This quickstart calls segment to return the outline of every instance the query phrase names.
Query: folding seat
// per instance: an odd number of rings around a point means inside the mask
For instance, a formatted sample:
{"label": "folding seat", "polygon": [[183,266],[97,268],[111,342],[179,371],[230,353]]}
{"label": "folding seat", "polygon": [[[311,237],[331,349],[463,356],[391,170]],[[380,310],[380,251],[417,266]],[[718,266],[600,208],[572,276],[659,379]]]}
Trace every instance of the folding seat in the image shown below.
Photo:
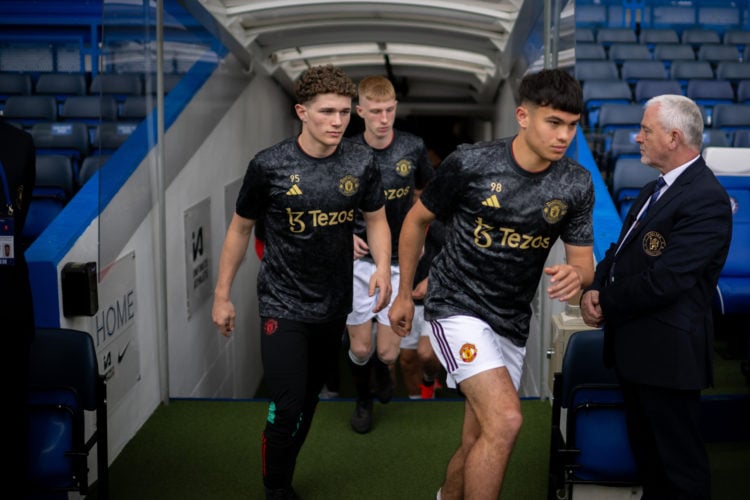
{"label": "folding seat", "polygon": [[548,499],[576,498],[575,489],[584,485],[625,486],[634,487],[638,485],[638,473],[628,436],[622,392],[614,370],[604,366],[603,359],[604,334],[601,329],[575,331],[569,338],[563,355],[562,370],[553,375],[553,400],[549,462]]}
{"label": "folding seat", "polygon": [[42,122],[33,125],[30,132],[34,141],[37,156],[49,154],[63,155],[71,159],[75,173],[77,172],[82,159],[90,153],[90,140],[87,126],[82,123],[73,122],[69,123],[63,122]]}
{"label": "folding seat", "polygon": [[729,137],[727,133],[722,130],[717,130],[706,128],[703,133],[702,149],[709,147],[729,147]]}
{"label": "folding seat", "polygon": [[3,110],[3,115],[5,119],[19,124],[24,128],[30,128],[34,123],[43,122],[56,121],[58,117],[56,101],[53,96],[31,95],[10,95],[6,101]]}
{"label": "folding seat", "polygon": [[600,107],[598,119],[598,127],[600,131],[606,133],[614,130],[618,128],[639,128],[643,112],[643,108],[641,104],[616,104],[606,103]]}
{"label": "folding seat", "polygon": [[716,44],[701,44],[697,52],[697,59],[708,61],[714,68],[719,62],[726,61],[731,61],[740,62],[740,54],[736,47],[732,45]]}
{"label": "folding seat", "polygon": [[636,141],[636,137],[640,130],[638,127],[618,128],[605,135],[604,144],[604,164],[603,173],[608,183],[611,183],[614,167],[618,159],[623,158],[640,158],[640,146]]}
{"label": "folding seat", "polygon": [[93,176],[109,159],[111,155],[101,154],[97,154],[86,157],[83,161],[77,180],[79,188],[87,183]]}
{"label": "folding seat", "polygon": [[51,197],[59,199],[64,204],[71,199],[76,189],[75,176],[72,162],[70,158],[64,155],[41,155],[36,158],[36,176],[35,185],[32,191],[32,198],[45,197]]}
{"label": "folding seat", "polygon": [[716,70],[716,78],[727,80],[735,84],[742,80],[750,79],[750,62],[724,61],[718,63]]}
{"label": "folding seat", "polygon": [[589,3],[584,3],[580,2],[575,9],[575,20],[577,27],[576,31],[578,31],[578,25],[587,26],[594,29],[604,27],[608,24],[606,5],[597,5]]}
{"label": "folding seat", "polygon": [[676,44],[655,44],[653,51],[653,59],[661,61],[669,71],[673,62],[677,60],[695,60],[695,51],[690,47],[686,45]]}
{"label": "folding seat", "polygon": [[717,44],[721,42],[718,32],[697,27],[694,27],[683,30],[681,34],[681,43],[693,46],[695,49],[704,44]]}
{"label": "folding seat", "polygon": [[680,32],[687,28],[695,25],[697,16],[695,7],[688,5],[661,5],[657,4],[653,6],[651,13],[651,26],[654,28],[670,28],[675,29]]}
{"label": "folding seat", "polygon": [[[728,29],[736,28],[741,26],[741,16],[739,8],[735,6],[725,5],[724,6],[718,5],[708,6],[705,1],[698,9],[698,16],[697,23],[704,29],[714,31],[718,33],[722,33]],[[720,3],[718,2],[710,2],[711,3]]]}
{"label": "folding seat", "polygon": [[98,498],[105,499],[109,497],[108,441],[107,430],[107,389],[105,377],[99,373],[98,358],[91,335],[87,332],[64,328],[37,328],[30,346],[30,387],[28,399],[29,433],[29,453],[30,482],[23,498],[68,498],[67,492],[78,492],[83,498],[90,493],[88,459],[96,450],[96,490]]}
{"label": "folding seat", "polygon": [[628,60],[651,60],[652,56],[647,46],[639,43],[614,43],[609,47],[608,58],[619,65]]}
{"label": "folding seat", "polygon": [[721,129],[727,132],[733,132],[739,129],[750,129],[750,114],[746,105],[736,104],[718,104],[713,107],[712,118],[712,127],[715,129]]}
{"label": "folding seat", "polygon": [[38,76],[34,94],[43,95],[53,95],[58,103],[58,112],[61,111],[62,103],[70,96],[74,96],[85,95],[87,91],[87,82],[85,74],[81,73],[45,73]]}
{"label": "folding seat", "polygon": [[732,142],[731,146],[735,147],[750,148],[750,129],[741,129],[735,131],[732,135]]}
{"label": "folding seat", "polygon": [[741,80],[737,83],[736,96],[736,101],[741,104],[750,104],[750,78],[745,80]]}
{"label": "folding seat", "polygon": [[115,97],[118,102],[122,102],[128,96],[139,95],[143,95],[143,82],[139,74],[131,73],[101,73],[93,76],[89,90],[90,95],[111,95]]}
{"label": "folding seat", "polygon": [[605,49],[601,44],[595,43],[576,43],[575,48],[575,55],[576,61],[585,60],[605,60],[607,57]]}
{"label": "folding seat", "polygon": [[639,38],[639,42],[646,45],[653,50],[656,44],[675,44],[679,43],[679,37],[676,30],[669,28],[661,28],[659,29],[654,28],[650,29],[642,29]]}
{"label": "folding seat", "polygon": [[99,124],[95,128],[94,137],[91,148],[99,154],[111,154],[121,146],[130,136],[137,126],[135,123],[107,122]]}
{"label": "folding seat", "polygon": [[[575,39],[576,43],[591,43],[595,42],[595,34],[593,29],[589,28],[576,26],[575,33]],[[578,16],[578,9],[576,12],[576,16]]]}
{"label": "folding seat", "polygon": [[679,81],[685,94],[688,80],[695,79],[714,79],[714,72],[709,61],[704,61],[674,60],[670,67],[670,78]]}
{"label": "folding seat", "polygon": [[649,99],[655,96],[665,94],[675,94],[682,95],[682,87],[677,80],[661,80],[641,79],[636,82],[634,92],[634,100],[639,103],[644,103]]}
{"label": "folding seat", "polygon": [[630,88],[627,83],[618,79],[613,80],[590,80],[585,82],[582,87],[584,106],[586,113],[586,125],[592,128],[596,128],[598,124],[598,115],[599,109],[604,103],[625,104],[629,104],[632,100],[632,96]]}
{"label": "folding seat", "polygon": [[596,35],[596,41],[606,47],[608,47],[614,43],[637,43],[637,37],[635,31],[630,28],[624,28],[604,27],[598,29]]}
{"label": "folding seat", "polygon": [[154,96],[128,96],[120,106],[118,113],[118,117],[122,120],[133,122],[139,122],[147,116],[156,105],[156,100]]}
{"label": "folding seat", "polygon": [[627,60],[622,64],[621,73],[621,78],[629,83],[633,85],[642,79],[667,79],[667,72],[664,64],[660,61],[649,60],[641,61]]}
{"label": "folding seat", "polygon": [[[164,93],[167,94],[181,81],[185,74],[177,73],[165,73],[163,76]],[[155,74],[152,73],[144,75],[144,95],[155,95],[157,90],[157,78]],[[591,41],[593,42],[593,37]]]}
{"label": "folding seat", "polygon": [[32,80],[30,74],[20,73],[0,73],[0,110],[2,110],[5,102],[10,95],[30,95],[32,92]]}
{"label": "folding seat", "polygon": [[585,60],[583,61],[576,61],[574,71],[576,79],[583,83],[589,80],[615,80],[619,78],[617,67],[613,61],[607,60]]}
{"label": "folding seat", "polygon": [[750,43],[750,31],[738,29],[732,29],[725,31],[725,32],[722,38],[724,44],[733,45],[737,48],[743,60],[747,61],[749,53],[746,48]]}
{"label": "folding seat", "polygon": [[86,96],[71,96],[64,101],[60,117],[62,121],[69,122],[80,122],[86,124],[89,134],[89,142],[93,141],[94,130],[96,125],[102,122],[115,121],[118,119],[118,104],[114,96],[110,95],[88,95]]}
{"label": "folding seat", "polygon": [[729,104],[733,103],[735,99],[734,90],[728,80],[715,80],[693,79],[688,81],[686,89],[686,96],[692,99],[698,104],[704,106],[707,116],[708,125],[710,126],[712,121],[712,109],[717,104]]}
{"label": "folding seat", "polygon": [[612,173],[611,189],[614,202],[618,209],[619,214],[622,220],[624,220],[633,202],[644,185],[651,181],[656,179],[659,175],[659,171],[654,168],[641,163],[640,158],[631,158],[621,157],[615,163]]}

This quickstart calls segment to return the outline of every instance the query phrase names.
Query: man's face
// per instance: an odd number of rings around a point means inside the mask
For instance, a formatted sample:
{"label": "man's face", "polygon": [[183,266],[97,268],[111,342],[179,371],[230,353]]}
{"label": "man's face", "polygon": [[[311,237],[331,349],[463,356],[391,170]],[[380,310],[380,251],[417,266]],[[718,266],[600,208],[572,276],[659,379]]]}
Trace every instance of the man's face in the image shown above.
{"label": "man's face", "polygon": [[517,110],[517,118],[520,126],[524,131],[524,138],[529,149],[541,159],[547,162],[557,161],[561,159],[575,136],[577,127],[581,115],[561,111],[548,106],[522,105]]}
{"label": "man's face", "polygon": [[671,131],[664,129],[658,119],[658,110],[659,104],[655,104],[648,107],[644,112],[641,122],[640,130],[635,139],[640,146],[641,162],[645,164],[656,168],[666,166],[672,148],[671,147],[674,143]]}
{"label": "man's face", "polygon": [[397,102],[395,99],[380,100],[372,100],[361,96],[356,109],[358,114],[364,121],[366,131],[371,135],[378,139],[386,139],[391,137],[396,116]]}
{"label": "man's face", "polygon": [[305,104],[296,104],[295,109],[303,124],[303,134],[323,149],[334,149],[341,142],[351,117],[351,98],[344,95],[330,94],[321,94]]}

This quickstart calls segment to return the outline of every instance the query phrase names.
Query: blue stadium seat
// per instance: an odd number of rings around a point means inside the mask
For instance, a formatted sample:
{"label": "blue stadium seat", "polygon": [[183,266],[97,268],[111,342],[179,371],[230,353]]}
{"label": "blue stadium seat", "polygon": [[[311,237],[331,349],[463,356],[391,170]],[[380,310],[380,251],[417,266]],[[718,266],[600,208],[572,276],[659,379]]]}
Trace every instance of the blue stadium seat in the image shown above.
{"label": "blue stadium seat", "polygon": [[12,121],[21,125],[25,128],[30,128],[34,123],[53,121],[57,120],[57,105],[54,97],[50,96],[34,95],[10,95],[6,101],[3,110],[3,115],[6,120]]}
{"label": "blue stadium seat", "polygon": [[612,172],[612,183],[611,188],[614,200],[621,218],[623,220],[643,186],[649,182],[656,179],[659,175],[659,171],[642,163],[639,158],[626,158],[622,157],[616,162]]}
{"label": "blue stadium seat", "polygon": [[652,7],[651,18],[651,26],[654,28],[668,28],[675,29],[679,32],[687,28],[696,24],[697,14],[695,8],[690,5],[656,5]]}
{"label": "blue stadium seat", "polygon": [[640,61],[651,60],[652,55],[648,47],[645,45],[637,43],[614,43],[609,47],[608,58],[613,61],[618,65],[622,65],[625,61]]}
{"label": "blue stadium seat", "polygon": [[714,79],[714,72],[709,61],[674,60],[670,67],[670,78],[679,81],[683,88],[685,94],[688,80],[695,79]]}
{"label": "blue stadium seat", "polygon": [[573,485],[584,483],[610,486],[635,485],[639,483],[636,465],[628,436],[622,392],[614,370],[604,365],[603,358],[604,333],[601,329],[589,329],[575,332],[570,335],[564,352],[561,371],[553,374],[553,401],[549,460],[548,499],[573,498]]}
{"label": "blue stadium seat", "polygon": [[740,62],[740,53],[735,45],[726,45],[718,43],[715,44],[703,44],[699,46],[697,53],[697,59],[707,61],[715,67],[717,66],[719,62],[728,61]]}
{"label": "blue stadium seat", "polygon": [[643,108],[641,104],[604,104],[600,107],[598,119],[599,131],[607,133],[618,128],[639,128],[641,119],[643,114]]}
{"label": "blue stadium seat", "polygon": [[716,78],[727,80],[733,83],[737,83],[742,80],[750,79],[750,62],[723,61],[718,63],[716,70]]}
{"label": "blue stadium seat", "polygon": [[575,53],[576,61],[587,60],[605,60],[607,56],[605,49],[601,44],[590,42],[586,43],[576,43],[575,48]]}
{"label": "blue stadium seat", "polygon": [[117,104],[115,98],[109,95],[98,96],[90,95],[85,96],[71,96],[64,102],[60,118],[66,121],[81,121],[89,124],[94,125],[100,121],[115,121],[117,118]]}
{"label": "blue stadium seat", "polygon": [[700,46],[704,44],[717,44],[721,42],[720,35],[715,31],[708,30],[698,27],[693,27],[684,30],[681,34],[681,43],[690,45],[697,49]]}
{"label": "blue stadium seat", "polygon": [[57,155],[64,155],[71,159],[75,173],[79,169],[82,159],[90,153],[90,141],[88,128],[85,124],[73,122],[69,123],[63,122],[41,122],[32,126],[30,132],[34,141],[36,152],[38,156],[50,154]]}
{"label": "blue stadium seat", "polygon": [[0,73],[0,109],[1,111],[7,98],[12,95],[30,95],[32,92],[32,80],[30,74],[20,73]]}
{"label": "blue stadium seat", "polygon": [[716,129],[705,128],[703,134],[702,149],[709,147],[730,147],[729,141],[730,142],[728,134],[722,130]]}
{"label": "blue stadium seat", "polygon": [[736,96],[736,101],[741,104],[750,104],[750,78],[745,80],[741,80],[737,83]]}
{"label": "blue stadium seat", "polygon": [[641,79],[636,82],[634,92],[634,100],[639,103],[644,103],[649,99],[655,96],[665,94],[682,94],[682,87],[677,80],[661,80]]}
{"label": "blue stadium seat", "polygon": [[673,61],[678,60],[695,60],[695,51],[690,47],[686,45],[676,44],[656,44],[653,49],[653,56],[654,60],[661,60],[665,67],[669,70]]}
{"label": "blue stadium seat", "polygon": [[133,73],[101,73],[93,76],[89,90],[90,95],[111,95],[115,97],[118,102],[122,102],[128,96],[143,95],[143,82],[140,75]]}
{"label": "blue stadium seat", "polygon": [[647,60],[628,60],[622,63],[621,74],[621,78],[630,84],[634,84],[641,79],[667,79],[667,72],[665,66],[661,61]]}
{"label": "blue stadium seat", "polygon": [[75,176],[73,164],[70,158],[64,155],[39,155],[36,159],[36,176],[35,185],[32,191],[32,198],[39,197],[51,197],[59,199],[65,203],[70,200],[76,189]]}
{"label": "blue stadium seat", "polygon": [[92,178],[95,173],[110,159],[110,155],[98,154],[91,155],[84,159],[77,180],[79,187],[81,187]]}
{"label": "blue stadium seat", "polygon": [[61,111],[62,104],[68,96],[85,95],[87,91],[87,82],[85,74],[81,73],[45,73],[38,76],[35,88],[35,94],[40,95],[54,95],[58,104],[58,111]]}
{"label": "blue stadium seat", "polygon": [[575,19],[576,25],[585,26],[597,29],[608,25],[607,10],[607,6],[580,2],[575,9]]}
{"label": "blue stadium seat", "polygon": [[750,129],[741,129],[733,132],[732,135],[732,142],[731,146],[735,147],[750,148]]}
{"label": "blue stadium seat", "polygon": [[619,78],[617,67],[613,61],[607,60],[586,60],[582,61],[577,61],[574,68],[575,78],[580,82],[585,82],[589,80],[615,80]]}
{"label": "blue stadium seat", "polygon": [[750,114],[746,105],[736,104],[718,104],[713,107],[712,118],[712,127],[721,129],[727,132],[732,132],[739,129],[750,129]]}
{"label": "blue stadium seat", "polygon": [[639,38],[639,42],[646,45],[653,50],[656,44],[679,44],[679,37],[676,30],[669,28],[659,28],[661,29],[652,28],[650,29],[642,29]]}
{"label": "blue stadium seat", "polygon": [[743,60],[747,61],[748,56],[750,54],[747,50],[747,46],[750,45],[750,31],[741,29],[732,29],[725,32],[722,38],[723,43],[729,45],[734,45],[738,50],[741,55]]}
{"label": "blue stadium seat", "polygon": [[32,196],[24,225],[22,235],[26,240],[31,241],[35,240],[63,210],[65,203],[61,200],[55,197],[36,197]]}
{"label": "blue stadium seat", "polygon": [[711,126],[712,122],[712,110],[715,105],[720,104],[729,104],[733,103],[735,99],[734,90],[730,82],[726,80],[715,80],[693,79],[688,81],[686,89],[686,96],[705,108],[708,125]]}
{"label": "blue stadium seat", "polygon": [[614,43],[637,43],[637,37],[634,29],[626,28],[604,27],[598,29],[596,33],[596,41],[606,47],[608,47]]}
{"label": "blue stadium seat", "polygon": [[618,79],[612,80],[592,80],[586,81],[583,85],[583,97],[586,114],[586,126],[596,128],[598,125],[598,115],[599,109],[604,103],[625,104],[629,104],[632,100],[632,96],[630,88],[626,82]]}
{"label": "blue stadium seat", "polygon": [[[595,42],[595,34],[593,29],[585,27],[576,26],[575,33],[575,37],[576,43],[591,43]],[[578,9],[576,12],[576,17],[578,14]]]}
{"label": "blue stadium seat", "polygon": [[121,120],[130,121],[140,121],[146,117],[156,105],[156,101],[154,96],[128,96],[119,107],[118,116]]}
{"label": "blue stadium seat", "polygon": [[[725,30],[737,28],[742,25],[740,9],[735,5],[704,5],[709,2],[704,2],[698,9],[698,25],[707,30],[711,30],[722,34]],[[719,2],[710,2],[713,3],[721,3]]]}
{"label": "blue stadium seat", "polygon": [[105,122],[95,126],[94,136],[92,144],[92,149],[100,154],[111,154],[121,146],[130,136],[137,126],[135,123]]}

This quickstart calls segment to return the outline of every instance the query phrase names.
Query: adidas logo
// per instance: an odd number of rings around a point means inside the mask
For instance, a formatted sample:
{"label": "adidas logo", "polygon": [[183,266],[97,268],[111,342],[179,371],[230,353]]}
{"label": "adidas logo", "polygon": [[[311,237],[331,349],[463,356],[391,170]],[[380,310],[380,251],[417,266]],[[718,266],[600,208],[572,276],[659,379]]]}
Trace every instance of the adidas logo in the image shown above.
{"label": "adidas logo", "polygon": [[493,194],[493,195],[482,202],[482,205],[494,208],[500,208],[500,204],[498,200],[496,195]]}
{"label": "adidas logo", "polygon": [[294,184],[286,193],[286,195],[290,196],[301,195],[302,193],[301,189],[299,188],[297,184]]}

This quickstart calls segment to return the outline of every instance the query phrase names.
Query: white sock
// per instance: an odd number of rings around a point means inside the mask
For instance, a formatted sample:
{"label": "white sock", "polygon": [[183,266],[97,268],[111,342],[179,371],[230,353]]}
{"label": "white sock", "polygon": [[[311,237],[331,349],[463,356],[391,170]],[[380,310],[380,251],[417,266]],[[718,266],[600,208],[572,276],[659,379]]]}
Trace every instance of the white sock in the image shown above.
{"label": "white sock", "polygon": [[440,488],[437,493],[436,496],[436,500],[442,500],[441,492],[441,488]]}

